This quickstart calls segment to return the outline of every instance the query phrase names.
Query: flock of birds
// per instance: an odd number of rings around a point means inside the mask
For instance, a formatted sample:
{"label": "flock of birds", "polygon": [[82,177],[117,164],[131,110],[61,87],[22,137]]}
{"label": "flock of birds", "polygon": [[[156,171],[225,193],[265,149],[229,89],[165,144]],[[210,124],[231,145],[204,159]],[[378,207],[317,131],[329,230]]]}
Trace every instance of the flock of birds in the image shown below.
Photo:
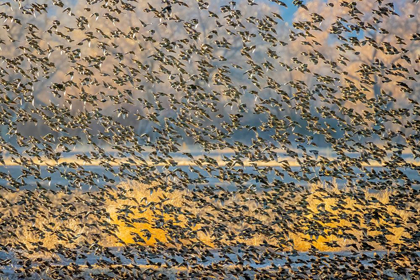
{"label": "flock of birds", "polygon": [[[420,278],[420,202],[419,198],[420,104],[418,93],[420,34],[418,29],[402,34],[390,28],[393,22],[420,22],[416,13],[402,10],[417,9],[417,1],[396,3],[382,0],[364,2],[360,1],[203,1],[162,0],[146,2],[134,0],[33,1],[16,0],[0,3],[2,27],[0,34],[0,142],[2,150],[0,154],[0,228],[0,274],[13,278],[86,278],[85,271],[96,269],[91,278],[157,279],[174,278],[238,278],[365,279]],[[279,233],[278,226],[295,231],[304,227],[297,219],[313,213],[304,200],[310,195],[309,185],[326,185],[325,198],[336,197],[341,217],[351,215],[354,228],[364,222],[382,234],[355,237],[347,226],[338,227],[334,234],[357,242],[348,247],[348,254],[325,254],[312,245],[307,253],[297,252],[286,235]],[[185,236],[147,246],[142,239],[149,238],[147,231],[133,243],[121,242],[118,253],[101,244],[101,234],[116,236],[118,231],[104,209],[106,198],[121,201],[122,220],[133,227],[132,206],[126,207],[125,202],[134,200],[140,212],[149,209],[189,218],[183,229],[156,217],[153,227],[171,230]],[[150,185],[150,194],[159,191],[189,191],[185,198],[192,204],[213,211],[199,216],[163,203],[169,199],[164,195],[156,204],[133,199],[117,183],[124,180]],[[308,242],[315,244],[333,215],[320,203],[317,219],[305,223]],[[54,223],[36,224],[39,217],[51,217],[63,221],[74,219],[99,232],[84,236],[66,228],[55,230]],[[213,246],[197,241],[185,244],[178,241],[197,234],[196,223],[212,227]],[[28,224],[30,234],[40,237],[53,234],[60,240],[59,244],[47,244],[43,241],[21,242],[23,224]],[[254,215],[277,216],[270,226],[264,225],[249,213],[246,201],[258,203]],[[392,193],[388,203],[366,198],[365,191]],[[348,197],[367,208],[360,214],[350,213],[344,202]],[[387,240],[393,227],[403,228],[406,233],[396,245]],[[254,245],[245,242],[258,235],[279,239],[277,245],[265,241]],[[342,196],[327,191],[334,180],[343,182]],[[407,211],[409,219],[386,212],[389,207]],[[229,223],[245,225],[239,234],[225,225]],[[360,58],[367,48],[373,52],[370,63]],[[189,151],[182,147],[185,141],[200,152]],[[368,253],[376,248],[377,243],[387,252]],[[224,200],[244,199],[224,207]],[[304,19],[288,20],[293,11]],[[325,146],[332,151],[332,157],[323,153]],[[54,181],[58,174],[66,183]],[[80,189],[87,191],[78,197],[75,193]],[[69,198],[53,200],[61,194]],[[213,156],[220,150],[221,158]]]}

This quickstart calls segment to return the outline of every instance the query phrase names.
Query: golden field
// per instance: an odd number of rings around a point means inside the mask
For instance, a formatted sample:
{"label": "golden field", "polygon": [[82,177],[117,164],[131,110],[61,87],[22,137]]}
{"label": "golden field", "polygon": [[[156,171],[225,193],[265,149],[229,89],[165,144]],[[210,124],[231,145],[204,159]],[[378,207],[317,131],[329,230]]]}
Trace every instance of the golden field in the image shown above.
{"label": "golden field", "polygon": [[188,190],[163,191],[158,184],[148,186],[133,182],[119,184],[115,189],[108,189],[90,193],[74,192],[70,194],[56,193],[45,190],[11,192],[2,189],[0,199],[0,222],[6,230],[0,233],[0,243],[21,250],[33,258],[54,253],[56,248],[76,248],[85,246],[112,247],[135,243],[141,246],[166,245],[180,248],[199,243],[210,248],[220,248],[228,246],[267,246],[277,251],[308,251],[312,246],[321,251],[376,250],[400,250],[403,243],[407,246],[419,246],[419,244],[408,244],[412,233],[419,230],[418,225],[419,213],[412,210],[420,208],[420,198],[400,205],[395,203],[396,192],[363,190],[340,189],[335,185],[315,185],[307,189],[292,189],[280,188],[258,192],[251,188],[233,193],[222,190],[216,191],[206,187],[201,193]]}

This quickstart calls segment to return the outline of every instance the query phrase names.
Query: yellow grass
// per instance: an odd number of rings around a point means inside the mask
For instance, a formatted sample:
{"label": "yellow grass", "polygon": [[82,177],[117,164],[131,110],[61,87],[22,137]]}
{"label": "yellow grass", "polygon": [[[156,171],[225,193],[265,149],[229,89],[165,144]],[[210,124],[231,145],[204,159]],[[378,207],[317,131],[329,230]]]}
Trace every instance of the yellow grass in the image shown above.
{"label": "yellow grass", "polygon": [[[50,192],[42,191],[36,191],[32,192],[28,191],[10,192],[2,190],[0,193],[0,200],[2,203],[0,211],[3,215],[0,216],[0,223],[4,223],[3,230],[0,234],[0,244],[13,244],[15,248],[23,250],[29,258],[46,257],[50,257],[55,254],[49,253],[60,246],[67,248],[73,248],[82,242],[87,242],[92,239],[92,234],[101,234],[98,228],[94,229],[88,225],[98,220],[91,216],[84,218],[77,217],[78,215],[85,216],[84,212],[90,210],[81,201],[83,195],[79,192],[75,192],[70,195],[60,193],[54,194]],[[60,203],[65,203],[65,207]]]}
{"label": "yellow grass", "polygon": [[[410,237],[403,227],[408,226],[408,217],[415,215],[409,211],[397,209],[393,206],[388,206],[383,210],[387,214],[397,213],[403,220],[404,224],[400,227],[387,223],[382,219],[372,221],[369,226],[363,219],[363,215],[371,211],[381,203],[386,204],[392,192],[384,191],[373,194],[368,192],[364,195],[367,200],[374,196],[379,203],[362,204],[354,199],[347,197],[339,203],[339,199],[334,197],[326,198],[326,192],[333,196],[338,196],[343,192],[337,188],[327,188],[323,186],[313,186],[308,194],[297,194],[293,201],[282,201],[285,206],[306,204],[309,213],[301,217],[292,213],[290,214],[295,223],[291,225],[292,231],[286,231],[276,224],[276,218],[281,220],[281,216],[270,209],[261,210],[261,205],[254,200],[251,195],[246,194],[229,197],[222,203],[206,197],[201,197],[206,202],[204,207],[185,199],[192,194],[188,191],[174,191],[170,193],[161,191],[153,192],[150,196],[149,187],[139,184],[130,183],[122,185],[127,191],[126,195],[134,198],[138,201],[156,203],[165,199],[164,205],[172,205],[188,211],[188,218],[203,217],[212,225],[206,233],[199,230],[205,225],[200,223],[192,228],[192,232],[197,235],[198,240],[212,247],[222,244],[233,245],[239,243],[243,243],[247,245],[260,246],[264,244],[278,245],[278,240],[260,230],[253,224],[244,222],[244,217],[251,217],[260,222],[263,227],[270,228],[273,233],[283,233],[286,239],[290,239],[292,246],[283,246],[284,250],[308,251],[312,244],[316,248],[323,251],[337,251],[348,250],[347,245],[352,243],[356,244],[363,239],[363,233],[373,237],[381,233],[375,229],[386,224],[392,234],[387,234],[386,238],[391,246],[401,244],[401,236]],[[119,231],[118,236],[125,242],[129,243],[133,242],[132,233],[137,233],[145,240],[145,235],[140,231],[147,230],[151,234],[145,243],[151,245],[155,244],[156,238],[164,243],[168,241],[167,231],[153,227],[153,221],[157,215],[161,215],[159,208],[154,211],[142,209],[140,213],[135,207],[129,217],[134,218],[146,218],[149,223],[133,224],[128,226],[117,218],[117,210],[125,207],[117,207],[119,202],[107,204],[114,222],[118,225]],[[310,224],[314,219],[324,231],[313,234],[310,229]],[[180,214],[175,224],[183,227],[188,219],[186,215]],[[337,236],[336,232],[343,234],[343,227],[345,232],[358,238],[353,240]],[[225,225],[227,230],[221,236],[218,231],[211,230],[220,224]],[[175,220],[175,215],[163,214],[164,221]],[[377,249],[385,249],[373,241],[370,245]],[[130,200],[123,205],[137,206],[136,202]],[[242,233],[247,230],[255,233],[246,237]],[[336,242],[337,246],[329,246],[329,242]],[[230,209],[224,215],[222,209]],[[187,244],[188,240],[182,240],[181,244]],[[234,236],[236,240],[231,240],[229,236]],[[326,215],[329,222],[323,221]],[[231,210],[233,208],[237,209],[236,213]],[[337,208],[338,204],[342,208]]]}
{"label": "yellow grass", "polygon": [[[197,237],[190,240],[181,239],[181,243],[187,243],[193,241],[199,240],[212,247],[211,241],[202,234],[195,232],[200,229],[200,225],[191,226],[187,224],[188,218],[194,217],[194,213],[165,213],[165,206],[182,208],[184,200],[182,199],[183,192],[178,191],[170,193],[160,190],[150,191],[150,188],[156,187],[156,184],[149,187],[144,185],[129,183],[120,184],[119,190],[128,198],[123,201],[119,199],[115,200],[107,199],[107,210],[110,214],[112,220],[118,227],[117,237],[126,243],[135,243],[149,245],[153,245],[157,242],[167,243],[168,239],[172,239],[163,228],[172,226],[191,229],[193,234],[197,234]],[[118,191],[112,191],[110,196],[118,196]]]}
{"label": "yellow grass", "polygon": [[[396,209],[396,207],[391,205],[387,205],[389,201],[389,196],[393,194],[391,191],[384,191],[373,193],[365,191],[365,199],[369,200],[372,196],[380,202],[369,205],[364,205],[349,197],[345,198],[341,203],[341,209],[335,208],[339,203],[337,198],[322,198],[320,190],[326,188],[314,185],[311,189],[312,193],[307,200],[309,204],[308,207],[314,214],[307,215],[307,219],[312,219],[320,214],[321,207],[328,212],[329,219],[335,222],[318,222],[325,228],[323,236],[319,236],[313,244],[318,250],[325,251],[336,251],[345,249],[345,246],[351,243],[358,243],[348,239],[340,238],[333,234],[329,234],[327,229],[342,228],[346,227],[353,228],[347,231],[347,232],[357,237],[358,241],[362,239],[364,234],[370,236],[378,236],[381,232],[374,229],[388,224],[382,218],[372,221],[373,225],[369,225],[363,220],[362,215],[369,212],[377,207],[381,204],[386,205],[386,214],[390,214],[397,213],[407,224],[407,218],[415,214],[407,211]],[[402,243],[401,236],[410,237],[404,228],[405,224],[403,227],[396,227],[396,225],[390,225],[390,231],[392,234],[385,235],[390,245],[394,245]],[[307,239],[311,237],[309,234],[299,233],[294,235],[295,246],[297,250],[304,251],[310,249],[310,243],[302,240],[302,236]],[[326,245],[327,242],[333,242],[334,240],[340,246],[334,249]],[[342,192],[337,187],[328,189],[333,194],[339,195]],[[378,249],[384,249],[375,242],[372,246]],[[346,218],[341,217],[346,216]]]}
{"label": "yellow grass", "polygon": [[[224,191],[217,192],[207,187],[201,192],[182,190],[163,191],[161,186],[157,183],[150,186],[133,182],[119,184],[115,190],[87,193],[75,192],[68,194],[39,191],[0,192],[0,223],[8,224],[0,235],[0,244],[9,244],[27,251],[29,255],[35,256],[41,246],[53,252],[60,246],[71,248],[80,245],[120,246],[135,243],[142,246],[153,246],[160,245],[181,247],[197,243],[213,248],[242,245],[249,246],[270,246],[279,251],[308,251],[312,246],[322,251],[336,251],[349,250],[351,244],[355,244],[354,249],[361,249],[361,242],[366,242],[376,250],[395,249],[404,241],[402,237],[411,237],[406,229],[412,227],[414,232],[419,231],[416,214],[408,210],[410,206],[419,209],[420,205],[417,199],[400,210],[388,203],[394,193],[390,191],[356,193],[355,190],[344,189],[315,185],[308,190],[289,190],[285,189],[273,190],[258,193],[251,189],[247,189],[234,195],[230,192]],[[380,228],[385,226],[389,231],[384,234],[387,241],[386,248],[376,241],[366,241],[367,237],[376,237],[382,235]],[[380,212],[380,218],[364,218],[376,212]],[[99,209],[104,213],[100,218],[95,214]]]}

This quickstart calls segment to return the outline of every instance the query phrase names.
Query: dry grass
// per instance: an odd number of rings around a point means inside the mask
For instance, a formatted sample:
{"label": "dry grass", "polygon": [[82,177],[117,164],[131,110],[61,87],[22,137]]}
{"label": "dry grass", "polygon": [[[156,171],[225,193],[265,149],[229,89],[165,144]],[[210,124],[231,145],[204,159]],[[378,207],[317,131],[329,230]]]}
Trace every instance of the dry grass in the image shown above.
{"label": "dry grass", "polygon": [[[168,233],[173,232],[175,236],[186,236],[182,238],[178,238],[183,244],[200,240],[211,247],[211,240],[202,233],[196,232],[202,227],[198,225],[187,224],[189,220],[195,217],[196,213],[185,211],[185,201],[184,196],[186,192],[176,191],[170,193],[160,190],[151,191],[151,188],[156,188],[156,184],[149,187],[142,184],[130,183],[124,183],[119,186],[119,191],[111,191],[110,196],[118,199],[107,199],[107,210],[110,214],[113,223],[118,226],[118,230],[116,234],[120,240],[119,243],[132,243],[136,241],[141,244],[149,245],[153,245],[157,242],[167,243],[170,240],[174,239]],[[185,229],[192,230],[185,233]],[[121,199],[122,195],[125,198]]]}
{"label": "dry grass", "polygon": [[[313,186],[310,194],[307,200],[308,208],[313,212],[305,217],[311,220],[316,219],[323,230],[323,235],[318,237],[312,244],[318,249],[322,251],[338,251],[345,250],[350,244],[355,244],[358,249],[360,244],[364,238],[381,235],[381,231],[376,230],[385,226],[391,232],[384,235],[391,248],[395,248],[395,246],[402,243],[401,237],[411,237],[404,228],[410,226],[418,227],[417,225],[409,222],[409,218],[414,216],[415,214],[409,211],[397,209],[395,206],[388,204],[393,192],[389,191],[374,192],[364,191],[364,196],[360,200],[350,197],[342,199],[340,194],[345,193],[352,193],[347,190],[339,190],[336,186],[327,190],[332,195],[328,199],[322,196],[325,192],[325,188],[318,186]],[[310,248],[310,243],[303,240],[311,239],[311,235],[300,232],[293,235],[296,250],[305,251]],[[384,218],[372,219],[368,223],[364,217],[378,210],[381,212],[380,216],[392,216],[397,213],[401,219],[402,224],[398,225],[393,222],[398,220],[391,219],[388,224]],[[357,240],[341,237],[331,232],[338,232],[343,233],[342,229],[346,229],[345,233],[355,236]],[[373,246],[375,250],[382,250],[386,249],[377,242],[369,242],[369,245]],[[320,216],[328,216],[328,222],[324,221],[318,221]],[[330,242],[335,242],[337,247],[328,246]],[[377,199],[370,203],[366,203],[372,198]],[[419,203],[412,202],[417,208]],[[302,229],[309,229],[305,227]]]}
{"label": "dry grass", "polygon": [[274,190],[259,192],[249,189],[233,193],[221,189],[217,191],[207,188],[199,192],[184,190],[163,191],[159,185],[148,186],[133,182],[120,184],[116,189],[92,193],[74,192],[70,194],[54,193],[47,191],[31,191],[10,192],[3,190],[0,194],[0,222],[5,230],[0,233],[0,243],[23,250],[32,257],[38,257],[37,252],[51,252],[51,257],[60,247],[73,248],[95,244],[102,246],[118,246],[135,243],[144,246],[162,245],[180,247],[200,243],[208,247],[219,248],[230,246],[269,246],[278,251],[307,251],[313,246],[322,251],[365,250],[369,248],[373,250],[393,250],[405,242],[403,238],[411,238],[407,229],[417,232],[419,214],[409,209],[420,209],[420,204],[418,198],[402,207],[395,204],[395,193],[391,191],[382,191],[376,192],[346,189],[318,185],[312,186],[309,190],[280,188]]}
{"label": "dry grass", "polygon": [[[388,204],[394,193],[390,191],[372,192],[364,191],[363,195],[348,189],[341,190],[336,187],[312,186],[309,191],[295,192],[283,192],[282,197],[273,191],[258,194],[251,191],[231,195],[226,191],[205,195],[190,191],[156,192],[150,193],[150,187],[134,183],[121,184],[126,196],[134,199],[128,199],[122,206],[119,200],[107,203],[113,222],[119,226],[117,236],[127,243],[134,242],[133,235],[139,235],[147,245],[154,245],[157,239],[162,242],[177,241],[184,245],[198,240],[211,247],[221,247],[225,245],[233,245],[261,246],[268,244],[287,250],[307,251],[312,246],[322,251],[336,251],[349,250],[349,245],[355,244],[353,249],[365,249],[359,245],[364,242],[376,250],[394,249],[404,241],[400,237],[411,237],[406,228],[417,228],[415,213]],[[132,211],[123,218],[121,213],[128,206]],[[386,240],[381,244],[374,239],[383,234]],[[420,203],[413,202],[405,207],[419,207]],[[144,223],[132,223],[137,219],[144,219]],[[380,215],[379,219],[369,218],[376,213]],[[189,220],[197,221],[195,225],[185,223]],[[160,219],[163,225],[157,227],[156,223]],[[173,236],[183,236],[174,240]],[[173,208],[165,210],[166,205]],[[382,233],[381,229],[390,231]]]}
{"label": "dry grass", "polygon": [[[31,258],[46,257],[52,257],[57,248],[68,248],[72,249],[81,244],[87,244],[91,243],[94,236],[100,236],[105,237],[103,233],[99,228],[97,223],[101,220],[92,214],[98,204],[93,203],[88,206],[83,200],[90,201],[87,195],[77,191],[70,194],[64,194],[63,192],[53,193],[49,191],[26,191],[10,192],[3,189],[0,194],[1,207],[0,208],[0,221],[3,231],[0,232],[0,243],[20,250],[27,256]],[[106,237],[100,243],[105,246],[110,238]]]}

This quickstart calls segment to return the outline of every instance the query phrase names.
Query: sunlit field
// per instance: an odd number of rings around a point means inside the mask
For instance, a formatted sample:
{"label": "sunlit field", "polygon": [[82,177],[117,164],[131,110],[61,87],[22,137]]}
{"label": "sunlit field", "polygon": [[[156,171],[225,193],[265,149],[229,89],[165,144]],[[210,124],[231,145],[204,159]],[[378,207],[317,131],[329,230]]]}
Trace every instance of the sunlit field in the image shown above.
{"label": "sunlit field", "polygon": [[[264,192],[264,196],[250,189],[233,193],[223,191],[199,195],[193,191],[176,191],[168,192],[159,190],[158,185],[147,186],[143,184],[129,182],[118,185],[116,189],[108,192],[105,197],[99,192],[65,194],[61,193],[54,194],[38,191],[2,192],[2,199],[8,203],[2,205],[0,222],[9,230],[1,233],[1,244],[19,244],[31,258],[37,258],[38,245],[49,249],[62,247],[75,248],[92,240],[103,246],[118,246],[130,244],[137,244],[142,246],[169,245],[187,246],[198,242],[215,249],[225,246],[268,246],[278,251],[308,251],[312,246],[321,251],[339,251],[402,250],[403,246],[418,230],[418,216],[409,209],[420,209],[420,200],[400,204],[396,206],[389,205],[390,200],[395,200],[392,190],[380,191],[340,189],[333,184],[325,185],[314,185],[307,189],[301,189],[293,191]],[[97,219],[95,213],[100,213],[101,219]],[[42,206],[44,202],[49,205],[48,209]],[[100,231],[101,225],[106,229]]]}
{"label": "sunlit field", "polygon": [[[308,188],[278,188],[268,191],[249,188],[236,191],[225,191],[222,187],[217,191],[204,187],[202,192],[190,190],[177,190],[165,191],[158,183],[147,185],[134,182],[124,182],[113,188],[107,188],[94,192],[78,192],[66,193],[41,190],[12,192],[2,189],[1,194],[0,222],[5,230],[0,233],[0,243],[3,249],[14,248],[12,257],[3,267],[11,262],[22,268],[15,268],[15,272],[28,278],[33,272],[48,280],[53,275],[70,276],[75,273],[82,277],[92,279],[125,275],[159,275],[173,279],[208,272],[213,275],[216,268],[220,277],[232,277],[239,271],[250,271],[251,275],[272,275],[278,269],[279,277],[298,268],[313,256],[332,263],[339,254],[352,254],[363,265],[375,265],[372,261],[401,254],[408,248],[419,248],[420,244],[415,242],[413,236],[419,233],[419,212],[412,211],[420,207],[419,199],[409,200],[403,193],[383,190],[339,188],[334,183],[313,185]],[[402,255],[398,259],[398,265],[410,271],[416,267],[418,259]],[[191,264],[175,261],[171,250],[189,255],[200,263]],[[294,257],[294,263],[290,271],[279,269],[284,266],[283,253]],[[400,279],[402,272],[388,267],[383,273]],[[163,262],[152,259],[169,253]],[[145,257],[142,262],[130,251]],[[239,261],[230,261],[235,253]],[[382,255],[369,256],[374,251]],[[15,262],[14,257],[24,261]],[[50,272],[43,270],[50,266]],[[102,261],[103,254],[108,260]],[[207,261],[212,266],[204,266]],[[270,266],[267,261],[274,261]],[[76,266],[68,265],[74,262]]]}

